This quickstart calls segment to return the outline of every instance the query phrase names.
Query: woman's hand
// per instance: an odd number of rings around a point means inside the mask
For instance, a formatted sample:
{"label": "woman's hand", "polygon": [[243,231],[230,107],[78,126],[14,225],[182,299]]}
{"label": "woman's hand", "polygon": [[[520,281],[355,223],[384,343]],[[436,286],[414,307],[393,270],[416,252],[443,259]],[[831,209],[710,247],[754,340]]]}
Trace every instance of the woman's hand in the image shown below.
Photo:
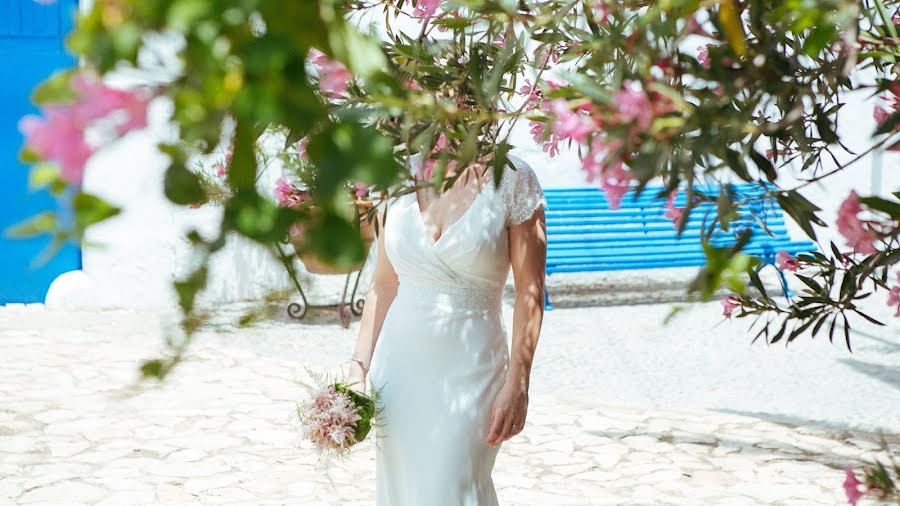
{"label": "woman's hand", "polygon": [[489,446],[496,446],[516,435],[523,430],[527,413],[528,401],[528,383],[526,378],[522,378],[518,375],[508,376],[493,403],[491,410],[491,427],[486,442]]}
{"label": "woman's hand", "polygon": [[360,393],[365,394],[366,392],[366,372],[358,362],[352,361],[345,382],[352,389]]}

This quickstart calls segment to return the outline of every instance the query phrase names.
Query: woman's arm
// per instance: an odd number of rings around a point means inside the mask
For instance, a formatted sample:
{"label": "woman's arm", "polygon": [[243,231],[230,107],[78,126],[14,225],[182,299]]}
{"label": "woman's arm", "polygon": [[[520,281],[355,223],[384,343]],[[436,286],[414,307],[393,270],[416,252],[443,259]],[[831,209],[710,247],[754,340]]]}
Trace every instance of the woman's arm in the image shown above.
{"label": "woman's arm", "polygon": [[[353,385],[355,389],[365,393],[366,387],[366,377],[369,364],[388,309],[395,298],[399,284],[398,278],[386,254],[384,240],[385,211],[377,213],[378,219],[378,224],[376,264],[372,282],[365,300],[358,339],[351,361],[347,379],[347,383]],[[356,359],[366,364],[364,368]]]}
{"label": "woman's arm", "polygon": [[523,429],[527,411],[531,367],[542,324],[546,254],[545,214],[542,206],[526,222],[509,226],[510,257],[516,291],[513,321],[511,354],[509,367],[504,385],[494,401],[491,424],[487,443],[494,446],[516,435]]}

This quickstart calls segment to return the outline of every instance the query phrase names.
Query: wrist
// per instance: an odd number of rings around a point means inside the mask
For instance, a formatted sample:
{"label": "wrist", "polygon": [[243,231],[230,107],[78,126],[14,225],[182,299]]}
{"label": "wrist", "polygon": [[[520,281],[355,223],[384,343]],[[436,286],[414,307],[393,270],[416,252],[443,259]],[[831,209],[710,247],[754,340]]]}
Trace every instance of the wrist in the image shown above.
{"label": "wrist", "polygon": [[507,381],[520,387],[527,391],[530,383],[530,370],[523,367],[517,367],[512,364],[507,373]]}
{"label": "wrist", "polygon": [[350,367],[349,371],[351,375],[356,374],[365,378],[368,374],[368,367],[363,361],[354,358],[350,360]]}

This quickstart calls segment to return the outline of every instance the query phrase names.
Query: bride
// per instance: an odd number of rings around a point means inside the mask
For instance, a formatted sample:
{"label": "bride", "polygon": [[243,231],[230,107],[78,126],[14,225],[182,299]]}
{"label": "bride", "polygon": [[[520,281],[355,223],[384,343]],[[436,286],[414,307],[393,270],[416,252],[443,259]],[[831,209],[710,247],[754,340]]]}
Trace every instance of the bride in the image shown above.
{"label": "bride", "polygon": [[[524,162],[510,156],[510,166],[504,169],[498,186],[492,180],[492,171],[473,165],[462,170],[452,187],[437,196],[430,186],[390,200],[378,216],[377,258],[373,282],[365,302],[359,335],[347,378],[348,382],[378,390],[380,414],[376,442],[377,505],[384,506],[489,506],[498,504],[491,473],[500,444],[522,431],[526,418],[530,372],[543,317],[544,272],[546,251],[544,196],[533,170]],[[511,265],[515,286],[511,353],[501,312],[503,291]]]}

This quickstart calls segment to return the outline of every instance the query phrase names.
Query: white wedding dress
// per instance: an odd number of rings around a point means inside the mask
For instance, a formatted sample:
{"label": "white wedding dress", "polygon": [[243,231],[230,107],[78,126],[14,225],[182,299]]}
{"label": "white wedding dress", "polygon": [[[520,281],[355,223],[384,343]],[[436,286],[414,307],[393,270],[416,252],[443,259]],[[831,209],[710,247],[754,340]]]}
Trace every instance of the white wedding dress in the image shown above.
{"label": "white wedding dress", "polygon": [[498,187],[490,180],[458,219],[447,225],[436,242],[426,230],[415,192],[389,202],[384,230],[386,254],[399,278],[399,290],[387,313],[375,347],[370,368],[370,385],[380,393],[376,446],[377,505],[381,506],[490,506],[498,504],[491,473],[498,450],[484,443],[489,429],[491,404],[503,383],[508,365],[507,332],[501,316],[501,296],[510,268],[507,226],[527,221],[544,202],[544,195],[531,168],[520,160],[509,157],[517,170],[506,169]]}

